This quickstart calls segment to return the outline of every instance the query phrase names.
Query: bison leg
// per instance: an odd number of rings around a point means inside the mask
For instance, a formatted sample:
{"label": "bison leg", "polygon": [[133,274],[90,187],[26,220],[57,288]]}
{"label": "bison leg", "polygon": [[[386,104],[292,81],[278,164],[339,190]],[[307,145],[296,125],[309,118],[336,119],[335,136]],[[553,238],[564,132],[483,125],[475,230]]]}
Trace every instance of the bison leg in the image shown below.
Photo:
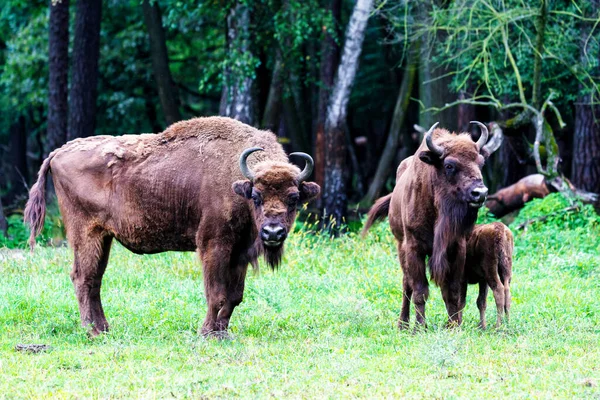
{"label": "bison leg", "polygon": [[226,331],[228,327],[231,316],[236,306],[237,306],[242,302],[244,289],[245,279],[247,268],[247,263],[241,263],[230,271],[230,277],[226,291],[226,299],[224,304],[217,314],[216,327],[217,331]]}
{"label": "bison leg", "polygon": [[483,282],[479,282],[479,294],[477,300],[477,306],[479,310],[480,314],[480,323],[479,325],[481,329],[486,329],[486,318],[485,314],[487,306],[487,300],[488,286],[486,282],[482,281]]}
{"label": "bison leg", "polygon": [[244,282],[247,268],[247,264],[240,263],[236,260],[232,263],[232,247],[224,244],[227,240],[217,239],[209,240],[209,245],[200,248],[204,274],[205,292],[208,304],[206,317],[200,332],[203,336],[210,336],[218,338],[225,338],[230,318],[235,307],[241,303],[244,289]]}
{"label": "bison leg", "polygon": [[402,250],[402,246],[399,245],[398,248],[400,261],[403,272],[403,287],[402,306],[400,315],[400,319],[398,323],[398,328],[402,330],[409,328],[410,308],[410,302],[413,292],[412,288],[409,281],[408,272],[405,268],[406,268],[406,260],[404,251]]}
{"label": "bison leg", "polygon": [[492,290],[494,298],[496,303],[497,311],[497,318],[496,327],[499,327],[501,325],[505,304],[505,292],[504,287],[497,276],[496,279],[489,281],[488,284]]}
{"label": "bison leg", "polygon": [[444,283],[441,289],[443,299],[445,303],[448,315],[447,327],[455,327],[460,325],[462,321],[462,316],[459,307],[460,301],[461,285],[455,282],[452,281]]}
{"label": "bison leg", "polygon": [[96,233],[96,234],[79,237],[72,241],[74,250],[74,262],[73,269],[70,276],[75,288],[77,298],[80,312],[81,322],[84,327],[89,327],[91,336],[95,336],[108,331],[109,327],[102,307],[100,295],[102,279],[104,273],[108,262],[112,240],[112,236],[108,236],[103,233]]}
{"label": "bison leg", "polygon": [[504,291],[505,296],[504,303],[504,309],[506,321],[508,324],[509,320],[509,314],[511,303],[510,281],[510,279],[506,278],[504,282],[504,287],[505,293]]}
{"label": "bison leg", "polygon": [[403,288],[402,305],[399,323],[398,324],[398,328],[402,330],[409,328],[410,308],[410,300],[413,294],[412,288],[406,275],[403,275]]}
{"label": "bison leg", "polygon": [[425,263],[425,254],[421,252],[418,245],[411,245],[404,243],[403,248],[404,256],[406,265],[402,267],[408,280],[408,285],[412,291],[412,301],[415,305],[416,321],[415,331],[421,328],[426,328],[425,309],[425,305],[428,299],[429,293],[428,281],[426,276]]}

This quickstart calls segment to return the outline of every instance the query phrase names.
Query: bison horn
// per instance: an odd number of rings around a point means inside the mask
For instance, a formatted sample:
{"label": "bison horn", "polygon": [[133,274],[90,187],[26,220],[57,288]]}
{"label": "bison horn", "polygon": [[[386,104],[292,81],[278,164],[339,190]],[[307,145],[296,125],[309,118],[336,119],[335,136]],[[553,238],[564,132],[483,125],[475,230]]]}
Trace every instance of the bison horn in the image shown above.
{"label": "bison horn", "polygon": [[481,150],[485,144],[486,144],[488,139],[489,133],[488,129],[486,125],[478,121],[470,121],[471,124],[476,124],[480,127],[481,131],[480,139],[476,142],[478,150]]}
{"label": "bison horn", "polygon": [[301,152],[294,152],[289,155],[290,157],[293,156],[297,156],[303,158],[305,161],[305,166],[303,170],[299,175],[298,178],[298,182],[300,183],[308,179],[310,176],[312,172],[314,167],[314,163],[313,158],[309,155],[305,153]]}
{"label": "bison horn", "polygon": [[254,175],[247,165],[247,159],[249,155],[257,151],[264,151],[264,149],[259,147],[254,147],[244,150],[240,156],[239,161],[240,170],[245,177],[252,182],[254,179]]}
{"label": "bison horn", "polygon": [[439,122],[435,122],[431,127],[425,134],[425,138],[426,144],[430,151],[437,155],[437,156],[442,157],[444,152],[444,150],[442,146],[436,145],[433,141],[432,134],[435,129],[439,124]]}

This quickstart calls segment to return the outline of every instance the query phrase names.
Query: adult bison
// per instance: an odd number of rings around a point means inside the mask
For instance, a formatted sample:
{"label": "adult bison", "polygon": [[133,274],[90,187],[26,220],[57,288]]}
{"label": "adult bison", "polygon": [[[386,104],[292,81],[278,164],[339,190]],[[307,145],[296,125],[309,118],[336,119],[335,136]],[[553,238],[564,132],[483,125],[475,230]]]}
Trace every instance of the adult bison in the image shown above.
{"label": "adult bison", "polygon": [[419,325],[425,325],[425,306],[429,293],[425,262],[429,255],[430,274],[433,281],[440,286],[449,317],[449,324],[461,324],[464,299],[461,299],[461,286],[463,281],[466,249],[466,239],[472,230],[477,217],[478,208],[484,204],[488,190],[483,184],[481,170],[488,153],[484,146],[488,137],[488,129],[482,123],[474,122],[480,126],[482,133],[478,141],[474,142],[469,134],[453,134],[444,129],[436,129],[438,122],[425,133],[423,141],[414,156],[408,157],[397,168],[396,185],[392,193],[378,200],[370,210],[363,232],[366,233],[373,223],[388,216],[391,229],[398,242],[399,259],[403,270],[403,299],[399,325],[401,329],[408,326],[410,299],[415,304],[416,320]]}
{"label": "adult bison", "polygon": [[42,228],[45,214],[45,181],[47,173],[51,170],[61,212],[69,241],[74,251],[74,262],[71,277],[75,287],[82,323],[94,336],[109,329],[100,300],[101,280],[106,267],[113,238],[135,253],[148,254],[169,251],[198,251],[203,265],[205,290],[208,306],[207,314],[201,330],[201,334],[219,336],[226,331],[234,308],[242,301],[247,266],[262,254],[272,268],[281,262],[284,242],[295,218],[297,205],[310,200],[319,194],[319,185],[306,181],[313,168],[312,158],[304,153],[291,153],[304,159],[306,163],[303,171],[291,164],[274,134],[256,129],[232,119],[220,117],[210,117],[178,122],[159,134],[126,135],[118,137],[100,136],[73,140],[50,154],[41,167],[37,183],[32,187],[24,218],[31,226],[31,247]]}

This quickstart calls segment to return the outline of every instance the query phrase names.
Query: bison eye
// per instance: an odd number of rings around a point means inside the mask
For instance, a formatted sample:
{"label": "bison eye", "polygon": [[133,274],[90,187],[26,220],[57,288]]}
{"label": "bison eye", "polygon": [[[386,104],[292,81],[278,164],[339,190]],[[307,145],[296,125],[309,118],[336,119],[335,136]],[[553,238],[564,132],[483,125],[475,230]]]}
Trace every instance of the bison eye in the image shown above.
{"label": "bison eye", "polygon": [[289,207],[295,207],[299,199],[299,194],[293,194],[289,196],[287,202]]}
{"label": "bison eye", "polygon": [[252,195],[252,199],[257,207],[261,205],[262,205],[262,196],[258,193],[254,191],[253,191]]}
{"label": "bison eye", "polygon": [[452,164],[448,163],[444,165],[446,172],[451,173],[455,171],[455,166]]}

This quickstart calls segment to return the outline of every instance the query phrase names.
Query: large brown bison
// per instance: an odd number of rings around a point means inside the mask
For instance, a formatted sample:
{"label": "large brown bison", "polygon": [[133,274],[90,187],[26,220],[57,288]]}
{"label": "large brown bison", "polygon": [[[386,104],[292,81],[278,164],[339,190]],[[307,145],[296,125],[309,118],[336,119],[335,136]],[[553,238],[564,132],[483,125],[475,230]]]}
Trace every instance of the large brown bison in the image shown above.
{"label": "large brown bison", "polygon": [[463,290],[462,296],[466,298],[467,284],[479,284],[479,294],[477,300],[477,306],[480,312],[480,325],[484,330],[486,326],[485,312],[487,305],[488,286],[492,289],[497,309],[496,327],[500,326],[504,314],[508,321],[511,301],[510,284],[512,276],[512,259],[514,243],[513,235],[509,228],[499,222],[475,226],[468,240],[467,245],[465,268],[466,281]]}
{"label": "large brown bison", "polygon": [[201,334],[219,336],[226,331],[234,308],[242,301],[247,266],[263,254],[269,266],[275,267],[280,263],[285,239],[292,227],[298,204],[307,202],[319,194],[319,185],[306,181],[313,168],[312,158],[305,153],[291,153],[304,159],[306,163],[303,171],[288,162],[288,158],[272,132],[261,131],[229,118],[211,117],[178,122],[159,134],[126,135],[118,137],[100,136],[73,140],[50,154],[41,167],[37,183],[32,187],[24,218],[31,226],[30,245],[34,245],[36,236],[42,229],[45,212],[45,176],[51,171],[68,239],[74,251],[74,262],[71,277],[75,287],[82,322],[94,335],[109,330],[100,299],[101,281],[108,261],[111,241],[115,239],[136,254],[148,254],[169,251],[198,251],[203,265],[205,290],[208,306],[207,314],[201,330]]}
{"label": "large brown bison", "polygon": [[465,262],[466,240],[474,226],[478,210],[484,203],[488,190],[483,184],[481,170],[488,152],[484,147],[488,137],[488,129],[482,123],[474,122],[480,126],[482,133],[478,141],[474,142],[469,134],[453,134],[444,129],[436,129],[438,122],[429,129],[415,155],[407,158],[397,168],[396,185],[392,193],[378,200],[370,210],[363,232],[366,233],[373,223],[388,216],[392,231],[398,242],[399,257],[403,273],[403,299],[399,325],[401,329],[407,327],[409,322],[409,308],[411,299],[415,306],[417,324],[425,325],[425,306],[429,293],[425,262],[428,256],[431,279],[440,286],[449,317],[449,324],[461,324],[463,301],[460,296]]}

